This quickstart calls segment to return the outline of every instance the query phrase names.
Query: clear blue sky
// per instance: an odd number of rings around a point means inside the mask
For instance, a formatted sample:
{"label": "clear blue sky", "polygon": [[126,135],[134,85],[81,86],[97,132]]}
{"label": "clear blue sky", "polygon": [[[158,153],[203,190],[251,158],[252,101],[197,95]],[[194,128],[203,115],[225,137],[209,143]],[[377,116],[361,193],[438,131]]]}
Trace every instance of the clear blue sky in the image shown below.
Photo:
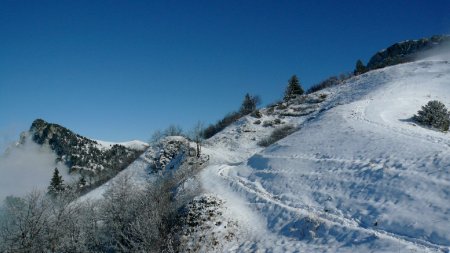
{"label": "clear blue sky", "polygon": [[398,41],[450,32],[450,1],[389,0],[329,1],[137,1],[63,1],[41,1],[0,0],[0,145],[18,138],[19,131],[26,130],[36,117],[63,125],[83,135],[93,138],[115,141],[135,139],[147,140],[153,131],[173,123],[188,129],[200,120],[208,124],[216,121],[228,112],[238,108],[246,92],[261,95],[264,104],[280,99],[288,78],[295,72],[305,88],[329,76],[352,70],[355,62],[360,57],[365,63],[373,53]]}

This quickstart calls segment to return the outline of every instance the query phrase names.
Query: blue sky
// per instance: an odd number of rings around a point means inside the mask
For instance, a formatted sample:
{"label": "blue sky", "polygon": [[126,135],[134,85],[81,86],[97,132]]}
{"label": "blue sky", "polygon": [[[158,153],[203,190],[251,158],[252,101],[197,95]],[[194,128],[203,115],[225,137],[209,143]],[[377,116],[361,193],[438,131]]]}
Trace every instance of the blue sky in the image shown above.
{"label": "blue sky", "polygon": [[4,1],[0,2],[0,146],[18,138],[19,131],[26,130],[34,119],[40,118],[63,125],[83,135],[93,138],[114,141],[137,139],[147,140],[155,129],[161,129],[173,123],[188,129],[201,119],[206,124],[213,123],[227,113],[238,108],[246,92],[261,95],[264,104],[281,98],[288,78],[296,73],[305,88],[329,76],[352,70],[358,57],[366,62],[373,53],[396,42],[450,32],[450,1],[385,1],[263,1],[63,1]]}

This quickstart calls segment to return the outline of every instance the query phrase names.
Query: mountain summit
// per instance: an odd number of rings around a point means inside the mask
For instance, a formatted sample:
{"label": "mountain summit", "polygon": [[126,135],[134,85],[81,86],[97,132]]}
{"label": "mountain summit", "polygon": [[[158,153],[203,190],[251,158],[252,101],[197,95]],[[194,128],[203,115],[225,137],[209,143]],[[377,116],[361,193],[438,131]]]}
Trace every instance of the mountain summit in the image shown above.
{"label": "mountain summit", "polygon": [[138,157],[148,146],[148,144],[137,141],[122,143],[115,143],[92,140],[82,136],[60,125],[46,122],[42,119],[37,119],[32,123],[28,132],[22,134],[20,144],[24,144],[27,136],[30,136],[32,141],[40,145],[48,146],[57,156],[56,162],[63,162],[69,169],[69,174],[74,175],[78,175],[86,179],[87,185],[93,187],[109,179],[125,168]]}

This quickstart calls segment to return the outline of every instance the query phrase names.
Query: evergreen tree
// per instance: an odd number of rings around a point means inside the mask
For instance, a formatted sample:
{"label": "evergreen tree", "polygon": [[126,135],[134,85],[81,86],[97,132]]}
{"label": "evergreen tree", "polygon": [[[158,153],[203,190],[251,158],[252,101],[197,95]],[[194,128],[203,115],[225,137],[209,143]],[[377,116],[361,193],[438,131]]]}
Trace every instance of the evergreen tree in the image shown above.
{"label": "evergreen tree", "polygon": [[423,125],[429,126],[444,131],[448,131],[450,123],[449,113],[447,109],[443,103],[437,100],[433,100],[428,102],[425,106],[422,106],[422,109],[418,111],[417,115],[414,115],[413,120]]}
{"label": "evergreen tree", "polygon": [[55,196],[61,192],[64,191],[64,186],[62,177],[59,173],[59,171],[56,167],[55,169],[50,183],[50,185],[48,188],[48,194]]}
{"label": "evergreen tree", "polygon": [[243,115],[246,115],[256,110],[257,105],[260,103],[260,98],[257,96],[251,96],[248,92],[245,96],[241,106],[240,111]]}
{"label": "evergreen tree", "polygon": [[301,95],[305,92],[304,91],[300,84],[299,80],[296,75],[293,75],[288,81],[288,85],[285,91],[284,98],[285,101],[287,101],[297,95]]}
{"label": "evergreen tree", "polygon": [[357,60],[354,72],[355,75],[359,75],[364,73],[367,72],[367,68],[366,67],[361,60]]}

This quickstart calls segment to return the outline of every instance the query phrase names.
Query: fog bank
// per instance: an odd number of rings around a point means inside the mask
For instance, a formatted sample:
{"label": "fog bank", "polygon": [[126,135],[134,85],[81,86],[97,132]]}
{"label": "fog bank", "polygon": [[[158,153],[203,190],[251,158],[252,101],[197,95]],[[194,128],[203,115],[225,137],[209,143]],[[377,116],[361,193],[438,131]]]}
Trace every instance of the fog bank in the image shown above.
{"label": "fog bank", "polygon": [[69,169],[64,165],[60,163],[56,164],[55,159],[57,158],[56,154],[51,151],[49,147],[45,146],[41,146],[28,139],[23,145],[15,146],[10,146],[4,153],[0,155],[0,202],[7,196],[10,195],[20,196],[28,193],[34,189],[45,190],[48,186],[55,167],[57,167],[65,179],[66,180],[69,178],[68,173]]}

